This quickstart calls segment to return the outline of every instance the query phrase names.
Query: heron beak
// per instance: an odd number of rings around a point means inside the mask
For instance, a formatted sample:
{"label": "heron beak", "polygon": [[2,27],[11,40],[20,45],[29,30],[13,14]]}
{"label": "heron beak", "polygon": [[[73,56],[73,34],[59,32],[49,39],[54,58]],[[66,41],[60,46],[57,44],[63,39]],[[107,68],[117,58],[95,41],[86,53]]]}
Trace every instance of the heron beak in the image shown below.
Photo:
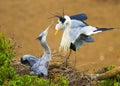
{"label": "heron beak", "polygon": [[45,31],[45,35],[49,34],[48,33],[48,29],[49,29],[48,27]]}
{"label": "heron beak", "polygon": [[56,30],[54,34],[57,35],[60,29],[59,29],[57,30]]}
{"label": "heron beak", "polygon": [[52,23],[48,26],[44,32],[45,32],[47,36],[48,32],[48,31],[50,27],[53,23],[53,20]]}
{"label": "heron beak", "polygon": [[50,24],[45,30],[44,32],[46,36],[47,36],[49,28],[50,28]]}
{"label": "heron beak", "polygon": [[50,27],[48,26],[45,30],[45,31],[43,32],[48,33],[48,31]]}
{"label": "heron beak", "polygon": [[56,32],[54,33],[56,36],[61,29],[63,25],[64,24],[57,24],[56,27]]}

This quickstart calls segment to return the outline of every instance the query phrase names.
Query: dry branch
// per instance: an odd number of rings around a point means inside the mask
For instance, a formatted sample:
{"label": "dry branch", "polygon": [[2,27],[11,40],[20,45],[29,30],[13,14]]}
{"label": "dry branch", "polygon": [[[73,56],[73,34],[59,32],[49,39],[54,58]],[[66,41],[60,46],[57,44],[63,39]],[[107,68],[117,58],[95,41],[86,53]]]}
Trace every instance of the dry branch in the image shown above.
{"label": "dry branch", "polygon": [[119,73],[120,73],[120,66],[118,67],[117,67],[104,73],[98,74],[93,74],[87,75],[93,80],[102,80],[107,79],[116,75]]}

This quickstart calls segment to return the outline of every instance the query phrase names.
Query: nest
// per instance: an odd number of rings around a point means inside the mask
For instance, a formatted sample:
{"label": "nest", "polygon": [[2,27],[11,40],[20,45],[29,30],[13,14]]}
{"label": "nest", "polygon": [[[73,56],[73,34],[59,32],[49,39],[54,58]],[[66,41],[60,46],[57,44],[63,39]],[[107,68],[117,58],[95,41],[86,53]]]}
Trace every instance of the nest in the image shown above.
{"label": "nest", "polygon": [[[49,64],[48,75],[46,79],[49,79],[54,81],[52,82],[56,81],[56,78],[61,76],[65,76],[67,78],[69,85],[70,86],[93,86],[95,84],[94,81],[89,78],[87,74],[87,71],[83,71],[81,72],[75,69],[76,68],[72,66],[71,67],[70,62],[65,63],[65,60],[63,63],[63,58],[66,58],[66,56],[63,56],[65,55],[59,53],[53,52],[52,54],[52,58],[54,58]],[[13,61],[13,64],[15,65],[13,65],[16,70],[18,74],[22,76],[23,75],[29,74],[30,68],[31,67],[25,66],[19,62],[17,61]],[[57,58],[58,57],[60,58]]]}
{"label": "nest", "polygon": [[18,74],[22,76],[22,75],[29,74],[30,68],[29,66],[25,66],[19,62],[18,62],[14,60],[13,62],[13,66],[15,69],[17,73]]}
{"label": "nest", "polygon": [[[52,80],[55,81],[56,77],[63,76],[65,76],[67,79],[69,83],[69,86],[92,86],[93,85],[93,81],[88,78],[85,72],[80,72],[75,69],[69,65],[66,67],[63,65],[63,62],[62,64],[58,63],[52,63],[54,64],[50,64],[49,67],[49,72],[47,78]],[[21,62],[14,62],[16,61],[12,62],[15,64],[13,65],[18,74],[22,76],[22,75],[29,74],[30,67],[25,66],[20,63]]]}

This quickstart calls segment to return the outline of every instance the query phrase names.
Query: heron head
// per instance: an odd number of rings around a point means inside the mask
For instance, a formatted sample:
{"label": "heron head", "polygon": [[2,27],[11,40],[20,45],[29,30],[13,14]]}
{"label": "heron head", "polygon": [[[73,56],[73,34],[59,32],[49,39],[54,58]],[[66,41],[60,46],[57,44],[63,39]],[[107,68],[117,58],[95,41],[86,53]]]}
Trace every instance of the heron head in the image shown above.
{"label": "heron head", "polygon": [[46,35],[47,37],[48,31],[50,26],[48,26],[36,39],[40,40],[41,41],[45,41],[46,39]]}
{"label": "heron head", "polygon": [[56,30],[55,35],[58,35],[56,34],[60,31],[59,30],[63,29],[64,22],[67,20],[63,17],[61,16],[55,16],[58,17],[58,22],[55,27]]}
{"label": "heron head", "polygon": [[67,25],[69,20],[70,22],[70,17],[65,15],[64,18],[59,16],[58,15],[58,19],[59,17],[58,22],[55,27],[56,31],[55,34],[56,36],[59,31],[60,30],[64,30],[66,25],[66,23]]}

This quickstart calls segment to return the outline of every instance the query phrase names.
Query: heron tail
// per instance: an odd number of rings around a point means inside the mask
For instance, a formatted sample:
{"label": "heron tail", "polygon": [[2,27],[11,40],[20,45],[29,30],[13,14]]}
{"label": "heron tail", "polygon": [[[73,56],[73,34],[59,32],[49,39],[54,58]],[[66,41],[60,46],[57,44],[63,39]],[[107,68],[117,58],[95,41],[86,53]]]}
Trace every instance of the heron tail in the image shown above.
{"label": "heron tail", "polygon": [[112,30],[116,28],[96,28],[98,29],[93,32],[96,32],[101,31],[101,32],[109,30]]}

